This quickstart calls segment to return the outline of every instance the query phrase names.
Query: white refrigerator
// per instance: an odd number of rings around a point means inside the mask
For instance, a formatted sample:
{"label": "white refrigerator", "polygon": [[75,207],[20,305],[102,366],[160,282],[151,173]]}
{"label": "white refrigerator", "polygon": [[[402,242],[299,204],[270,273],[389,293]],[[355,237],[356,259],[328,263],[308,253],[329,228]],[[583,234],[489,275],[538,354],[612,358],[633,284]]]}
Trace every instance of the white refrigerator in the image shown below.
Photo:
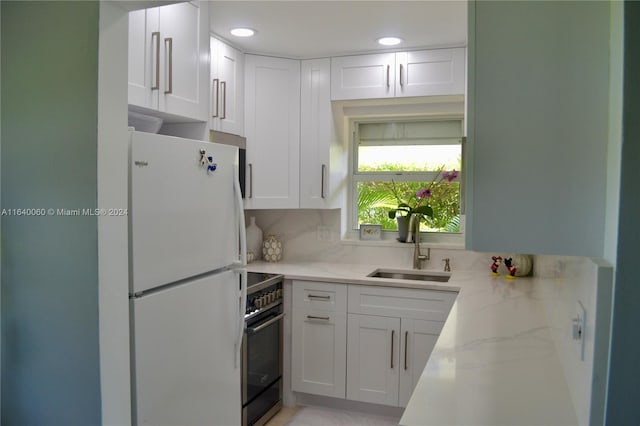
{"label": "white refrigerator", "polygon": [[246,294],[246,249],[243,206],[238,181],[238,151],[236,147],[132,131],[130,146],[130,189],[129,193],[130,243],[130,295],[132,388],[134,425],[196,425],[239,425],[241,420],[241,400],[239,358],[243,331]]}

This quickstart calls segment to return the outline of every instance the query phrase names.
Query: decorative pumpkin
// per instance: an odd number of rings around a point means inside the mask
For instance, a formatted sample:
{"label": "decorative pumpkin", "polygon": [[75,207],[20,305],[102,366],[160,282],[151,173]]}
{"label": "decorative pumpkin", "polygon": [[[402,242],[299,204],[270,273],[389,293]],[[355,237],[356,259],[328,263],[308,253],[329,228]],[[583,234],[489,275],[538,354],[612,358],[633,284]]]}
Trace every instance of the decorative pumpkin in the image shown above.
{"label": "decorative pumpkin", "polygon": [[527,276],[531,274],[532,270],[533,263],[531,255],[521,254],[509,254],[504,257],[512,259],[511,263],[516,269],[515,276]]}

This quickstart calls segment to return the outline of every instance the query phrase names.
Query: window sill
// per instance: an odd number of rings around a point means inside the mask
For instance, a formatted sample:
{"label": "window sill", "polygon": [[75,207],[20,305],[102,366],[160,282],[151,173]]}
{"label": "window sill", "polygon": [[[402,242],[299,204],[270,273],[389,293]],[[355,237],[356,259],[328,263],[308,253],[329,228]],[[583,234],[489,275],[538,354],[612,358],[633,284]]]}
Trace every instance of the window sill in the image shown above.
{"label": "window sill", "polygon": [[[397,234],[392,232],[384,233],[381,240],[360,240],[358,231],[352,231],[347,233],[341,241],[342,245],[365,246],[379,247],[400,248],[405,248],[413,246],[413,243],[405,243],[397,241],[395,238]],[[443,234],[441,235],[433,234],[422,235],[420,245],[426,247],[444,249],[465,250],[464,234]]]}

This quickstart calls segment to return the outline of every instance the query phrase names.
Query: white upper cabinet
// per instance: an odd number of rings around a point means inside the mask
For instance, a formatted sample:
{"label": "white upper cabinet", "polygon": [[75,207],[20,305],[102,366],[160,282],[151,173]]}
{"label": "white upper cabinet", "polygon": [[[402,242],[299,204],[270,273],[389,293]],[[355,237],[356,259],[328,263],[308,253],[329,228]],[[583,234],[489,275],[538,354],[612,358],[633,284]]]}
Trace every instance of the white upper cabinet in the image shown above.
{"label": "white upper cabinet", "polygon": [[377,54],[337,57],[331,58],[331,100],[393,97],[395,93],[395,53],[386,53],[384,54]]}
{"label": "white upper cabinet", "polygon": [[245,207],[249,209],[299,208],[300,130],[300,61],[253,55],[245,55],[245,135],[247,139],[246,169],[247,184],[245,196]]}
{"label": "white upper cabinet", "polygon": [[459,48],[455,49],[443,49],[401,52],[396,53],[396,63],[397,77],[395,81],[395,93],[396,97],[405,96],[427,96],[465,94],[465,48]]}
{"label": "white upper cabinet", "polygon": [[210,38],[211,59],[211,129],[244,136],[244,55],[236,49],[212,37]]}
{"label": "white upper cabinet", "polygon": [[331,85],[331,100],[337,100],[418,96],[453,95],[465,94],[465,48],[455,48],[453,49],[440,49],[351,56],[332,58]]}
{"label": "white upper cabinet", "polygon": [[185,117],[196,120],[206,121],[208,108],[208,85],[209,65],[208,2],[186,2],[131,12],[129,16],[129,47],[128,94],[129,104],[148,109]]}
{"label": "white upper cabinet", "polygon": [[335,208],[340,206],[336,188],[345,176],[347,167],[347,150],[340,141],[336,133],[333,119],[330,96],[330,58],[301,60],[301,124],[300,157],[300,208]]}

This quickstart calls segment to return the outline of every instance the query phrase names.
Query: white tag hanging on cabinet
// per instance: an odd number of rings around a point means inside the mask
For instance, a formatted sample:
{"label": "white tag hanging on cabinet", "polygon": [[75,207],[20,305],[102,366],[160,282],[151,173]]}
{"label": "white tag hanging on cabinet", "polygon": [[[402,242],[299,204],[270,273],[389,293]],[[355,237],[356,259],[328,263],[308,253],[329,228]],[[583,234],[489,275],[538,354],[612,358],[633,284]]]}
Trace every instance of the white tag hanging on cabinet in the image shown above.
{"label": "white tag hanging on cabinet", "polygon": [[202,167],[206,166],[207,168],[207,173],[214,172],[217,168],[217,163],[215,163],[212,155],[208,155],[204,149],[200,149],[200,163]]}

